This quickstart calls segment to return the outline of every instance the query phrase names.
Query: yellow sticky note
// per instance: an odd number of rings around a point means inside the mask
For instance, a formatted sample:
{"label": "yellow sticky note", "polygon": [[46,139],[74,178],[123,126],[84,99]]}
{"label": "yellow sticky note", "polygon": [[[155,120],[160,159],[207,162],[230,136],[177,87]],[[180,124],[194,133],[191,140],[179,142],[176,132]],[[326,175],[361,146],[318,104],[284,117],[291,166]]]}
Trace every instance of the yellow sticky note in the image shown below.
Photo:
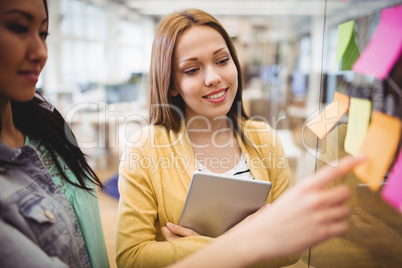
{"label": "yellow sticky note", "polygon": [[349,105],[349,97],[341,93],[335,92],[334,96],[334,100],[315,118],[309,122],[308,122],[306,126],[320,139],[324,138],[327,134],[334,126],[344,114],[348,111]]}
{"label": "yellow sticky note", "polygon": [[379,112],[374,111],[372,114],[372,119],[364,139],[362,143],[358,155],[366,155],[366,161],[354,169],[356,176],[368,184],[372,190],[378,190],[385,176],[399,142],[401,124],[399,118],[392,117]]}
{"label": "yellow sticky note", "polygon": [[350,154],[355,156],[358,154],[360,146],[364,138],[370,121],[371,109],[371,103],[368,99],[351,98],[350,101],[349,112],[349,116],[347,130],[344,147],[346,152]]}

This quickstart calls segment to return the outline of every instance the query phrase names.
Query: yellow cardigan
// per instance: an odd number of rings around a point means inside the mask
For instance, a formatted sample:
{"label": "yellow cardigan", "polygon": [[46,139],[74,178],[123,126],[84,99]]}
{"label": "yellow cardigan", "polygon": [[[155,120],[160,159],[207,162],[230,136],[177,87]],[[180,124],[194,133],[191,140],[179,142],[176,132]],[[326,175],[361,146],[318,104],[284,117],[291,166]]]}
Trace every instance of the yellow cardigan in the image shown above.
{"label": "yellow cardigan", "polygon": [[[131,138],[131,142],[123,154],[119,170],[119,185],[120,199],[118,212],[117,241],[117,263],[119,267],[163,267],[175,262],[207,245],[213,238],[203,236],[187,237],[168,242],[163,239],[160,230],[168,222],[178,224],[192,175],[196,168],[195,156],[183,121],[179,132],[168,130],[164,127],[151,125],[143,128]],[[242,131],[249,140],[245,143],[238,137],[242,152],[254,178],[260,180],[267,180],[272,182],[272,188],[266,202],[271,203],[293,184],[290,175],[287,161],[282,146],[273,129],[267,123],[248,120],[242,124]],[[297,261],[299,255],[269,262],[268,267],[279,267],[289,265]]]}

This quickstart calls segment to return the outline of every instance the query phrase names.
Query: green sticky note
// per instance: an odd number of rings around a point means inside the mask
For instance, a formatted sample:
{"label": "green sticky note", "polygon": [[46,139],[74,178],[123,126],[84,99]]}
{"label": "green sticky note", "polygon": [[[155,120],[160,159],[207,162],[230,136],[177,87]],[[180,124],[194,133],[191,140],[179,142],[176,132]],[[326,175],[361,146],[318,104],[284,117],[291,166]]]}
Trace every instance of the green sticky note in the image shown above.
{"label": "green sticky note", "polygon": [[370,121],[371,109],[371,102],[366,99],[352,98],[354,97],[350,98],[349,115],[347,130],[344,147],[345,151],[350,154],[355,156],[358,154],[361,144],[364,139]]}
{"label": "green sticky note", "polygon": [[352,20],[338,26],[338,40],[336,58],[336,64],[338,65],[341,60],[342,60],[341,70],[351,70],[353,65],[360,55],[360,53],[355,40],[354,28],[355,22]]}
{"label": "green sticky note", "polygon": [[342,65],[341,70],[352,70],[353,65],[360,56],[360,53],[355,41],[354,35],[353,35],[345,52],[342,59]]}

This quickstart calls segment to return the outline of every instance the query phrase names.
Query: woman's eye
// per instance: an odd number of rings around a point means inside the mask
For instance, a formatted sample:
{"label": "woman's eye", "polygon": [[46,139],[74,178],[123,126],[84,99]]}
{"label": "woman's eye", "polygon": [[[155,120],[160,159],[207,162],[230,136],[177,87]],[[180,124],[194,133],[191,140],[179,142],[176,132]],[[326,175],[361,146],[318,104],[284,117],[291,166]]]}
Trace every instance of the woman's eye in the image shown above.
{"label": "woman's eye", "polygon": [[188,75],[194,75],[198,70],[198,68],[193,68],[195,69],[186,70],[184,73]]}
{"label": "woman's eye", "polygon": [[219,66],[220,65],[223,65],[227,63],[229,60],[229,58],[225,58],[225,59],[218,61]]}
{"label": "woman's eye", "polygon": [[9,29],[12,31],[18,34],[23,34],[27,32],[28,31],[28,27],[16,24],[12,25],[11,26],[10,24]]}
{"label": "woman's eye", "polygon": [[41,38],[46,39],[48,37],[49,33],[46,31],[42,31],[44,32],[40,32],[40,34],[39,34]]}

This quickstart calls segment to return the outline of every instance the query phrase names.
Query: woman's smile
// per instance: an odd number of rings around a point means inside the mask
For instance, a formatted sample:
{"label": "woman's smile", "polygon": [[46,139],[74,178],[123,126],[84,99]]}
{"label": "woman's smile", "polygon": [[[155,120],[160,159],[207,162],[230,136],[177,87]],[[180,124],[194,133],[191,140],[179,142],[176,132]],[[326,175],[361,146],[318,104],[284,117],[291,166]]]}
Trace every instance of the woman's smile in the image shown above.
{"label": "woman's smile", "polygon": [[38,82],[40,71],[34,70],[24,70],[22,71],[18,71],[18,74],[28,81],[29,82],[36,84]]}
{"label": "woman's smile", "polygon": [[183,33],[178,42],[175,52],[174,60],[175,64],[174,73],[174,87],[171,91],[173,96],[180,94],[185,104],[185,115],[188,120],[194,116],[203,116],[209,118],[214,118],[227,115],[232,105],[236,95],[238,87],[238,73],[235,64],[225,41],[218,31],[208,26],[197,26],[186,29]]}
{"label": "woman's smile", "polygon": [[219,103],[225,101],[226,98],[228,94],[228,88],[224,89],[223,89],[216,91],[212,92],[209,94],[203,97],[206,100],[213,103]]}

